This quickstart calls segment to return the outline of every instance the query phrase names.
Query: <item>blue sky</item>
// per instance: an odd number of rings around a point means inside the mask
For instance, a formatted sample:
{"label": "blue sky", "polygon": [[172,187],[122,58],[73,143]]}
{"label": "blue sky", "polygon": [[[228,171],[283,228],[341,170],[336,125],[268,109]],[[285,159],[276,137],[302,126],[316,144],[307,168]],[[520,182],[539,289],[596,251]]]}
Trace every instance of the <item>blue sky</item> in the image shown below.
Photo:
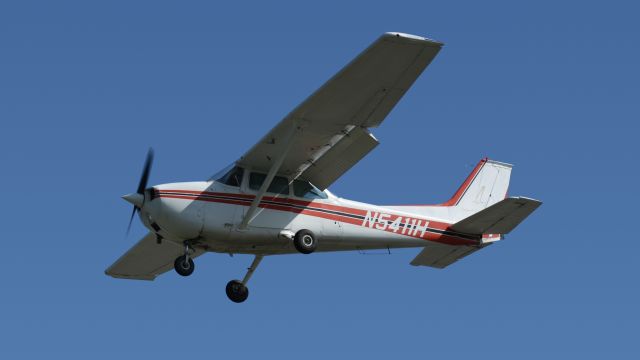
{"label": "blue sky", "polygon": [[[3,259],[0,263],[0,357],[22,359],[51,357],[111,359],[115,356],[166,359],[178,356],[251,358],[262,357],[325,359],[329,354],[384,359],[394,356],[509,359],[548,356],[636,358],[640,295],[637,276],[640,247],[636,232],[638,166],[639,8],[631,2],[450,2],[237,2],[75,2],[17,2],[0,4],[0,182],[6,191],[1,208]],[[184,279],[172,272],[153,282],[123,281],[105,276],[102,271],[146,232],[138,222],[127,239],[124,235],[131,208],[119,196],[135,190],[147,147],[156,148],[151,184],[204,179],[237,158],[298,103],[386,30],[413,33],[444,41],[445,48],[381,126],[373,131],[382,144],[331,188],[337,195],[377,204],[429,203],[447,200],[481,156],[515,164],[509,193],[543,199],[544,205],[504,241],[443,270],[409,266],[418,249],[393,251],[392,255],[322,254],[266,258],[250,282],[251,298],[242,305],[230,303],[223,292],[227,281],[241,276],[252,258],[211,253],[198,259],[195,275]]]}

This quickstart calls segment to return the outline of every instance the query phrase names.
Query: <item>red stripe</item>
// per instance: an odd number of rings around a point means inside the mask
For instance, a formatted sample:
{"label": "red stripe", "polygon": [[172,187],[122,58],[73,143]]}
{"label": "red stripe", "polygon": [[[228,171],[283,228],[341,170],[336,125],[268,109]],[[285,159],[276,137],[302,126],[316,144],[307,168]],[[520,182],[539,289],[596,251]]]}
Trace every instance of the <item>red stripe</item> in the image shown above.
{"label": "red stripe", "polygon": [[[229,202],[229,200],[217,199],[211,199],[204,197],[200,197],[200,195],[208,195],[235,198],[239,200],[253,200],[256,196],[248,194],[209,192],[182,190],[163,190],[159,192],[166,193],[176,193],[176,195],[169,196],[163,195],[160,197],[172,197],[212,202],[222,202],[243,205],[247,203],[237,202]],[[300,200],[265,196],[262,200],[265,201],[278,202],[287,205],[291,204],[308,207],[312,207],[345,213],[360,216],[366,216],[368,211],[381,212],[376,210],[368,210],[328,204],[306,200]],[[410,219],[415,219],[429,221],[431,227],[440,230],[445,230],[452,224],[443,222],[439,222],[419,217],[411,216]],[[399,217],[407,218],[407,216],[392,214],[392,221]],[[192,197],[187,198],[177,194],[192,194]],[[268,206],[260,203],[260,207]],[[276,205],[267,204],[274,207]]]}
{"label": "red stripe", "polygon": [[446,202],[436,206],[453,206],[457,204],[460,200],[462,196],[466,191],[476,176],[480,171],[484,165],[488,160],[488,158],[481,159],[479,162],[471,173],[466,179],[453,196],[453,197]]}
{"label": "red stripe", "polygon": [[[324,209],[349,213],[356,215],[365,216],[366,214],[366,210],[322,203],[309,200],[285,199],[277,197],[264,196],[262,200],[304,206],[311,206]],[[196,196],[201,195],[206,195],[228,197],[233,197],[248,200],[254,200],[255,195],[246,194],[228,193],[200,191],[176,190],[165,190],[163,189],[159,192],[166,193],[174,193],[191,194]]]}
{"label": "red stripe", "polygon": [[[275,202],[279,202],[282,204],[266,204],[261,202],[258,207],[263,208],[290,212],[332,220],[359,226],[363,226],[363,220],[336,214],[331,214],[309,208],[303,209],[291,207],[291,204],[302,205],[307,207],[311,206],[321,209],[333,210],[355,215],[366,216],[367,210],[332,205],[309,201],[303,201],[291,199],[285,199],[270,197],[265,197],[264,200]],[[177,194],[164,194],[157,196],[161,198],[169,198],[221,203],[244,206],[249,206],[247,200],[251,200],[256,196],[244,194],[238,194],[173,190],[161,190],[162,193],[168,192]],[[398,230],[394,231],[388,227],[384,230],[375,228],[374,229],[437,242],[453,245],[473,245],[477,244],[475,241],[442,234],[427,232],[422,236],[420,230],[412,235],[406,234],[402,234],[402,227]],[[390,223],[401,217],[404,224],[410,221],[420,220],[423,223],[428,222],[430,228],[441,230],[446,230],[450,224],[433,221],[421,218],[389,214],[391,216],[386,220]],[[230,199],[217,199],[202,197],[203,194],[235,198],[238,200]],[[193,195],[180,195],[177,193],[188,194]],[[378,213],[378,211],[371,211]]]}

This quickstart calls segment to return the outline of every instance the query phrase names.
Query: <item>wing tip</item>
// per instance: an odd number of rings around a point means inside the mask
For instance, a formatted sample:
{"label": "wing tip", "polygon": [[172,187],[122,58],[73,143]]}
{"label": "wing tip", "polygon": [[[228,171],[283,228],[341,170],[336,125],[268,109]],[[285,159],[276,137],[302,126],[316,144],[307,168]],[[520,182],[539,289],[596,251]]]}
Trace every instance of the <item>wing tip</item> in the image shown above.
{"label": "wing tip", "polygon": [[388,38],[398,38],[425,43],[432,45],[442,47],[444,43],[436,40],[421,36],[398,32],[387,32],[383,34],[383,37]]}
{"label": "wing tip", "polygon": [[108,269],[104,271],[105,275],[118,279],[137,280],[153,281],[158,276],[152,275],[132,275],[120,274],[109,271],[111,269]]}

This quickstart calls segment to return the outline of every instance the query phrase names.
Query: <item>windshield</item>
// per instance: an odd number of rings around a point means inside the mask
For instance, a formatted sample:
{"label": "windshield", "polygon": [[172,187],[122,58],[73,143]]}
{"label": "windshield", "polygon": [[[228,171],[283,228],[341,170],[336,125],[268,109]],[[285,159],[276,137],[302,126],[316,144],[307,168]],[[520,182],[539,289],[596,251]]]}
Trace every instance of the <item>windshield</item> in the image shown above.
{"label": "windshield", "polygon": [[241,185],[244,173],[244,169],[234,165],[236,164],[232,164],[227,167],[212,176],[209,180],[214,181],[231,186],[238,187]]}
{"label": "windshield", "polygon": [[217,172],[208,179],[210,181],[216,181],[226,174],[232,169],[235,167],[235,161]]}

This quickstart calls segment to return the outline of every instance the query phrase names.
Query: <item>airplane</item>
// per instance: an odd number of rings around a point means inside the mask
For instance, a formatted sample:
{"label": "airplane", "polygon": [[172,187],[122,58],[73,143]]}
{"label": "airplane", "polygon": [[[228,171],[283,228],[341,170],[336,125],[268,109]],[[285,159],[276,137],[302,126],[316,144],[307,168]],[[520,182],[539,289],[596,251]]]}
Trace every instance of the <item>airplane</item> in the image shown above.
{"label": "airplane", "polygon": [[248,282],[265,256],[283,254],[406,248],[422,248],[410,265],[444,268],[461,259],[500,240],[541,205],[540,201],[524,197],[507,197],[512,165],[484,158],[475,167],[453,196],[440,205],[379,206],[350,200],[333,195],[327,188],[380,143],[369,130],[378,126],[443,47],[443,43],[426,38],[402,33],[385,33],[290,113],[256,144],[234,163],[206,181],[171,183],[147,187],[154,151],[149,150],[136,192],[122,197],[133,205],[129,228],[136,213],[149,232],[104,272],[114,278],[152,280],[173,268],[180,276],[189,276],[195,271],[194,259],[207,252],[255,255],[242,280],[230,280],[225,289],[230,301],[241,304],[249,297]]}

